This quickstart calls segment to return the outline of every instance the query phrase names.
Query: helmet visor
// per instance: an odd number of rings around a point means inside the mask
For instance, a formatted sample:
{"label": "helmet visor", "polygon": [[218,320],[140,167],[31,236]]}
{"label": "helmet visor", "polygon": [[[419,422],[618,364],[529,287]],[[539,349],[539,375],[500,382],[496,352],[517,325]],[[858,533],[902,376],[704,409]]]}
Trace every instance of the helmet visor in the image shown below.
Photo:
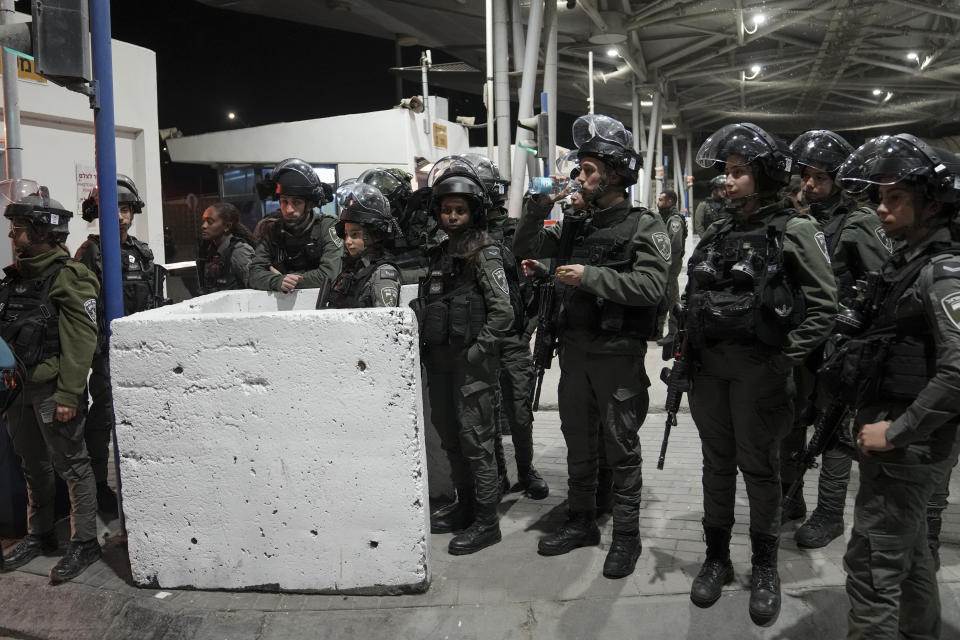
{"label": "helmet visor", "polygon": [[355,181],[348,184],[342,184],[337,191],[337,201],[342,213],[344,211],[356,210],[380,216],[385,219],[390,219],[390,206],[385,196],[375,187],[365,183]]}
{"label": "helmet visor", "polygon": [[855,193],[864,191],[873,185],[891,185],[916,175],[920,175],[933,171],[934,165],[930,158],[915,144],[898,136],[884,135],[870,140],[859,148],[842,163],[837,174],[837,182],[846,190]]}
{"label": "helmet visor", "polygon": [[826,130],[814,130],[803,133],[791,143],[789,149],[795,160],[798,164],[812,167],[833,174],[854,150],[852,146],[838,135]]}
{"label": "helmet visor", "polygon": [[357,179],[357,182],[364,183],[377,189],[384,195],[388,197],[393,195],[399,192],[403,186],[398,176],[383,169],[371,169],[363,172]]}
{"label": "helmet visor", "polygon": [[427,186],[432,187],[446,175],[463,175],[469,177],[479,185],[483,184],[472,163],[460,156],[448,156],[441,159],[436,162],[428,175]]}
{"label": "helmet visor", "polygon": [[633,144],[633,137],[631,132],[619,121],[608,116],[595,114],[590,114],[579,117],[574,123],[572,131],[574,145],[578,148],[587,142],[597,137],[620,146],[626,149],[631,149]]}
{"label": "helmet visor", "polygon": [[0,209],[5,210],[9,204],[16,203],[28,196],[40,194],[40,185],[35,181],[27,179],[13,179],[0,182]]}
{"label": "helmet visor", "polygon": [[713,168],[719,163],[724,164],[729,155],[738,155],[744,158],[744,164],[748,164],[761,157],[771,153],[770,145],[759,133],[741,124],[731,124],[723,127],[706,139],[698,151],[696,159],[698,165],[705,168]]}

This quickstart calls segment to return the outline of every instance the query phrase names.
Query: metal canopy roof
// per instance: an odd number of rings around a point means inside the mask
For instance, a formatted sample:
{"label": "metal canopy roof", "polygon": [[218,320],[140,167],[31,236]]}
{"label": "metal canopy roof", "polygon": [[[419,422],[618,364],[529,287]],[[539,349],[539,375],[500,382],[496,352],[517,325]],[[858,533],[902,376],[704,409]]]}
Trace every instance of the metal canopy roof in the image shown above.
{"label": "metal canopy roof", "polygon": [[[957,111],[960,88],[960,3],[955,0],[715,0],[684,2],[680,0],[577,0],[573,10],[558,0],[560,110],[574,114],[587,111],[587,51],[594,50],[596,111],[613,114],[629,122],[634,80],[641,85],[641,98],[660,86],[666,99],[664,122],[701,136],[727,121],[750,120],[786,136],[817,127],[875,135],[878,129],[912,131],[930,137],[960,133]],[[197,0],[209,6],[264,15],[394,40],[400,36],[403,44],[440,49],[479,70],[484,70],[484,1],[475,0]],[[480,93],[484,74],[468,70],[431,74],[430,83]],[[531,0],[519,0],[519,12],[525,21]],[[619,49],[616,58],[606,55],[612,45]],[[521,63],[511,60],[511,69],[518,69]]]}

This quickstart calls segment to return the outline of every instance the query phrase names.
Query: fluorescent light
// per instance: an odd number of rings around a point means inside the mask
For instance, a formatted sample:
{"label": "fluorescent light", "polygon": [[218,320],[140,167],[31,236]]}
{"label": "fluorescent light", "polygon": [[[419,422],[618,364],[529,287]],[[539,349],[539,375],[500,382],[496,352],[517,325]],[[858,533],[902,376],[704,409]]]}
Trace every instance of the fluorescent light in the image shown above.
{"label": "fluorescent light", "polygon": [[918,60],[919,55],[915,52],[911,52],[907,53],[906,58],[909,60]]}
{"label": "fluorescent light", "polygon": [[878,88],[874,88],[876,89],[873,89],[872,94],[875,96],[880,96],[883,92],[883,90]]}
{"label": "fluorescent light", "polygon": [[760,26],[766,22],[766,17],[763,13],[759,13],[753,16],[753,22],[755,26]]}
{"label": "fluorescent light", "polygon": [[640,104],[641,107],[652,107],[653,105],[653,101],[641,101]]}
{"label": "fluorescent light", "polygon": [[761,65],[757,64],[755,64],[750,67],[751,72],[754,74],[759,74],[762,69]]}
{"label": "fluorescent light", "polygon": [[607,50],[607,56],[612,58],[616,57],[620,54],[619,53],[617,49],[618,48],[612,47]]}
{"label": "fluorescent light", "polygon": [[672,123],[666,123],[661,126],[662,131],[663,130],[670,130],[675,129],[677,125]]}
{"label": "fluorescent light", "polygon": [[891,92],[887,92],[882,102],[884,102],[884,103],[888,101],[892,98],[894,94]]}

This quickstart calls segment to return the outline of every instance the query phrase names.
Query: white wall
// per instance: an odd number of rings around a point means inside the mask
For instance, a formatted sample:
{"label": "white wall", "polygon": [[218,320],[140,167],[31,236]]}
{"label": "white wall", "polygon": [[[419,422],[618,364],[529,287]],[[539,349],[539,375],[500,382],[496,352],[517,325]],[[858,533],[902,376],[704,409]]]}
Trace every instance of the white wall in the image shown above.
{"label": "white wall", "polygon": [[[76,170],[78,165],[95,168],[95,147],[93,115],[88,98],[48,82],[40,83],[21,79],[19,83],[23,153],[23,177],[36,180],[50,189],[51,196],[76,214],[70,224],[69,247],[74,250],[92,233],[98,233],[97,223],[87,225],[79,216]],[[117,158],[117,170],[133,178],[146,204],[145,213],[135,220],[132,233],[149,244],[162,257],[163,236],[157,105],[155,52],[113,39],[113,61]],[[9,242],[0,242],[0,263],[6,264],[13,260]]]}

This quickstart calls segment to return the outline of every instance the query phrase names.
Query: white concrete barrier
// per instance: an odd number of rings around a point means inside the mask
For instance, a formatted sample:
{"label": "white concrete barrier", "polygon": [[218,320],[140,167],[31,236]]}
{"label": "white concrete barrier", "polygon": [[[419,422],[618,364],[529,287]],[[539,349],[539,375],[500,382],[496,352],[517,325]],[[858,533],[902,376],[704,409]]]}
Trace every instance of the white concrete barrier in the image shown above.
{"label": "white concrete barrier", "polygon": [[409,308],[315,311],[316,289],[280,294],[247,290],[214,294],[114,321],[111,360],[130,562],[136,584],[164,587],[387,593],[424,590],[429,586],[427,487],[419,352],[415,317]]}

